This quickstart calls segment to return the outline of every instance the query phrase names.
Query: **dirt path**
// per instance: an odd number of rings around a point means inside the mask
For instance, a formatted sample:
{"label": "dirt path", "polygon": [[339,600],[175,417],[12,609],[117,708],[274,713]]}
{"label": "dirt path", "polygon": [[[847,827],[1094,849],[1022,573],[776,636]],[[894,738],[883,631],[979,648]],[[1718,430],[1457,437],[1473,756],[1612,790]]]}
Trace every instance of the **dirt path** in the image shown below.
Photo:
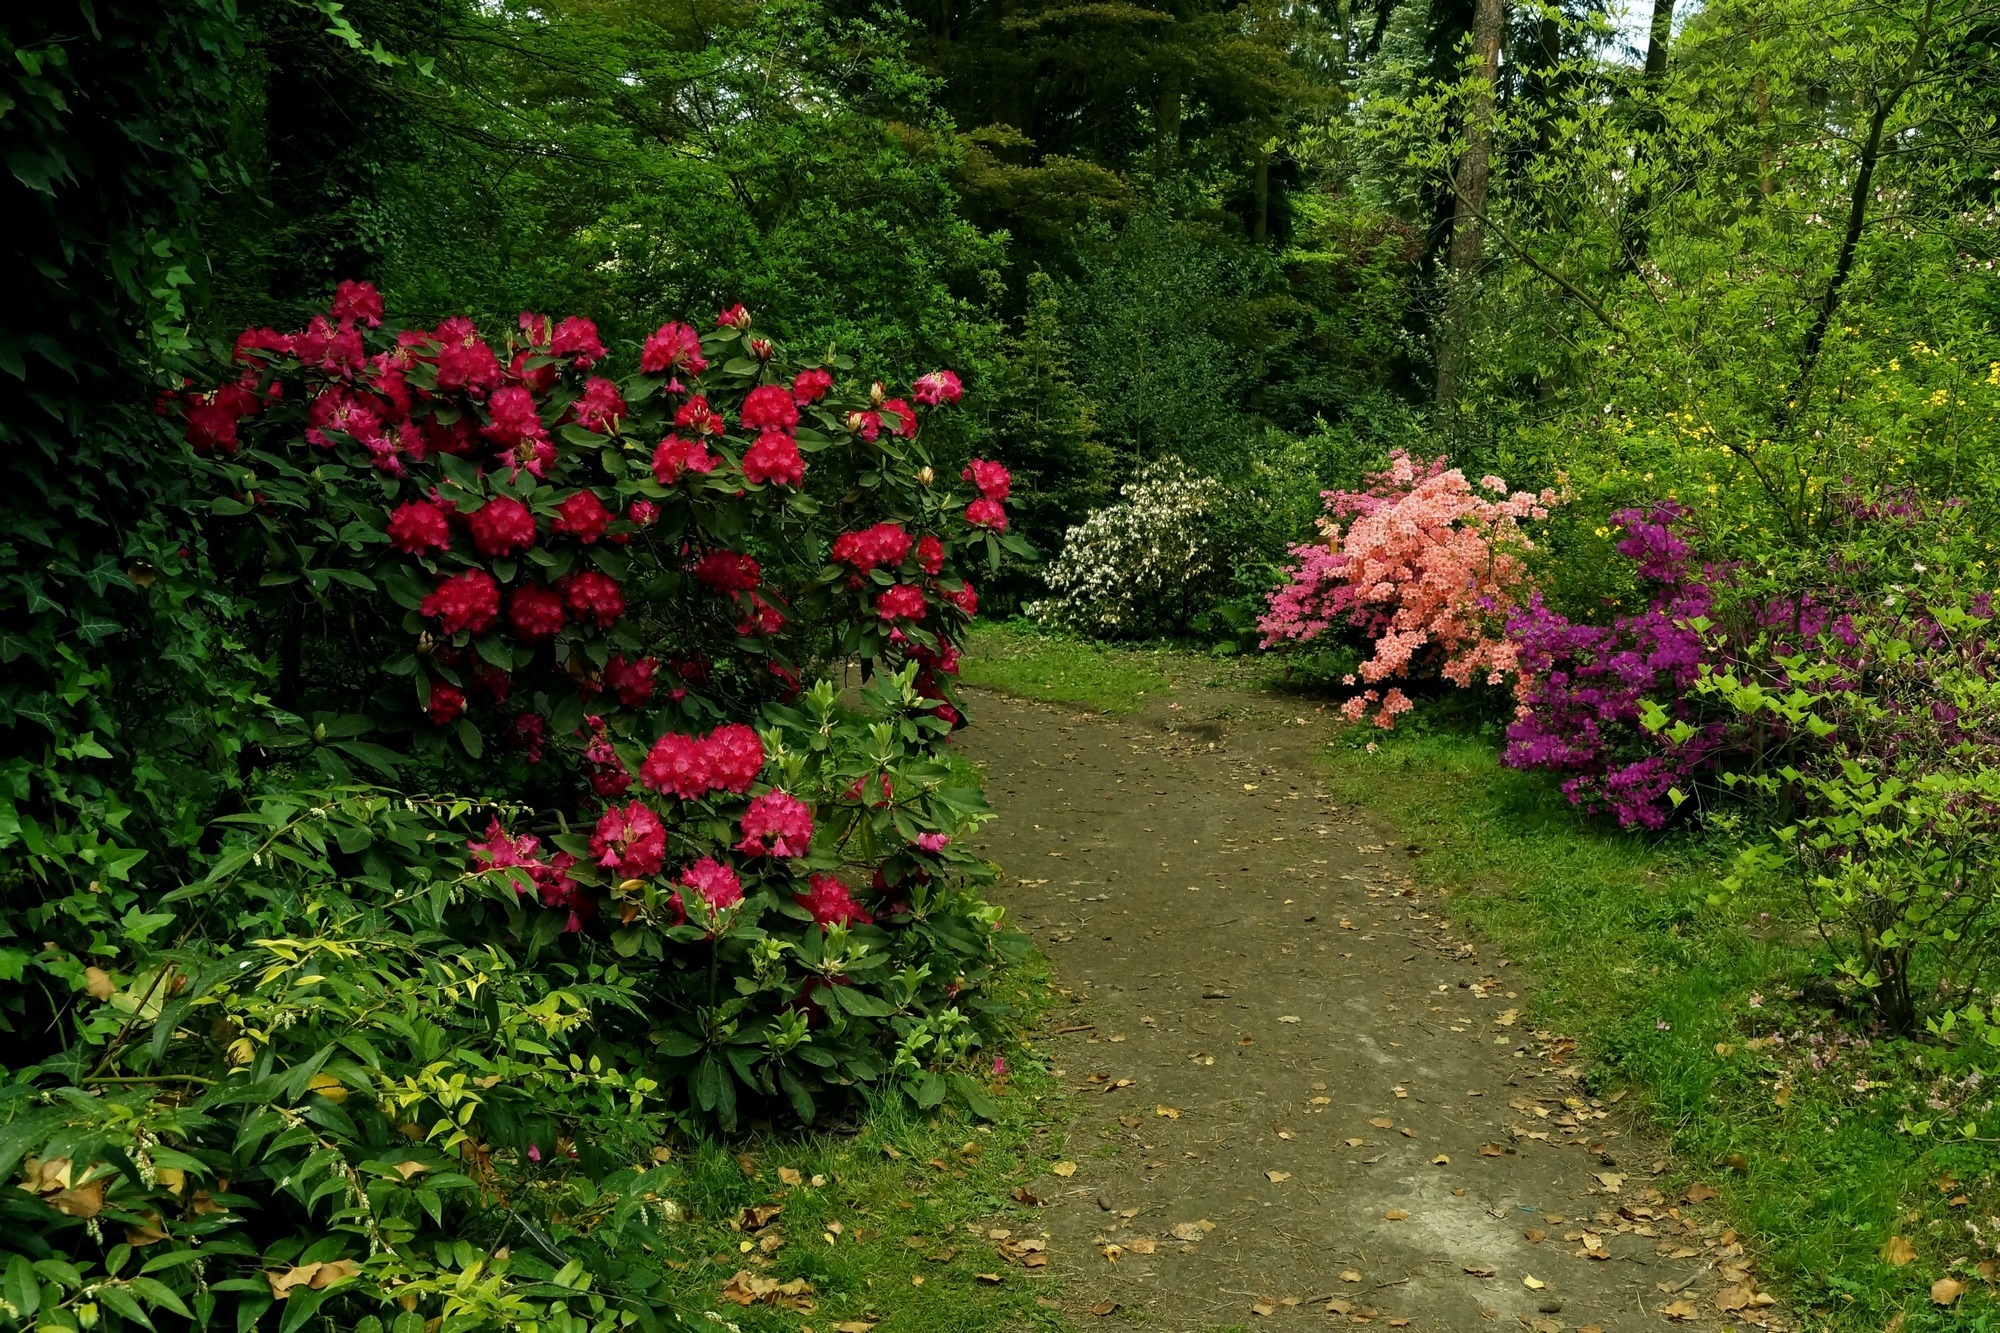
{"label": "dirt path", "polygon": [[1652,1185],[1665,1163],[1616,1110],[1587,1098],[1565,1042],[1520,1018],[1525,980],[1502,959],[1453,937],[1437,904],[1409,881],[1409,853],[1316,792],[1311,761],[1333,724],[1281,698],[1186,692],[1140,717],[1110,718],[995,696],[980,697],[965,752],[986,766],[997,818],[986,828],[983,851],[1003,868],[1002,899],[1046,952],[1079,1007],[1052,1023],[1041,1044],[1081,1103],[1056,1170],[1038,1180],[1043,1236],[996,1237],[1006,1254],[1037,1238],[1086,1322],[1194,1333],[1217,1328],[1364,1322],[1424,1329],[1659,1329],[1675,1316],[1708,1327],[1785,1327],[1775,1308],[1752,1303],[1741,1247],[1709,1207]]}

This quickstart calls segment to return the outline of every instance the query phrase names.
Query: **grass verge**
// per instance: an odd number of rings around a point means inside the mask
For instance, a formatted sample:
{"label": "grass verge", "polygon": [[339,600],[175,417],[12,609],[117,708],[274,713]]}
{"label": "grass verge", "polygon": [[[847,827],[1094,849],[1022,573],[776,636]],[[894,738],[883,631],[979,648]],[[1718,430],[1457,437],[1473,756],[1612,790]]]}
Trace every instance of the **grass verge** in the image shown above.
{"label": "grass verge", "polygon": [[[1849,1330],[2000,1330],[1992,1293],[2000,1215],[1992,1144],[2000,1118],[1975,1052],[1884,1039],[1862,1019],[1828,1005],[1824,952],[1781,901],[1712,900],[1732,844],[1724,835],[1644,837],[1601,826],[1575,813],[1546,778],[1500,767],[1496,734],[1448,730],[1418,713],[1393,734],[1358,728],[1327,747],[1324,767],[1336,798],[1369,809],[1414,856],[1415,874],[1449,893],[1454,917],[1534,974],[1530,1013],[1538,1025],[1573,1037],[1602,1087],[1628,1086],[1690,1172],[1713,1186],[1807,1327]],[[1063,642],[1041,649],[1019,629],[975,642],[966,677],[1006,689],[1008,679],[1035,682],[1034,696],[1103,708],[1130,655],[1107,651],[1103,668],[1081,660],[1090,647]],[[1152,652],[1145,659],[1160,680],[1198,670],[1204,659]],[[1948,1306],[1933,1303],[1933,1282],[1965,1284]],[[1899,1236],[1912,1257],[1891,1264],[1884,1251]],[[989,671],[982,654],[1003,646],[1005,669]]]}
{"label": "grass verge", "polygon": [[[702,1142],[679,1155],[681,1220],[665,1237],[682,1257],[670,1299],[699,1323],[708,1311],[746,1333],[879,1329],[881,1333],[989,1333],[1065,1329],[1053,1280],[1010,1264],[985,1236],[989,1226],[1007,1226],[1016,1236],[1038,1232],[1032,1208],[1014,1200],[1013,1190],[1047,1168],[1066,1104],[1056,1084],[1033,1054],[1012,1050],[997,1121],[979,1122],[955,1107],[921,1113],[900,1098],[886,1098],[866,1116],[858,1134],[755,1134],[743,1140]],[[1009,977],[1005,988],[1029,1025],[1051,1002],[1046,976],[1031,968]],[[783,1287],[745,1307],[724,1294],[738,1272],[780,1284],[803,1280],[811,1289],[787,1298]]]}

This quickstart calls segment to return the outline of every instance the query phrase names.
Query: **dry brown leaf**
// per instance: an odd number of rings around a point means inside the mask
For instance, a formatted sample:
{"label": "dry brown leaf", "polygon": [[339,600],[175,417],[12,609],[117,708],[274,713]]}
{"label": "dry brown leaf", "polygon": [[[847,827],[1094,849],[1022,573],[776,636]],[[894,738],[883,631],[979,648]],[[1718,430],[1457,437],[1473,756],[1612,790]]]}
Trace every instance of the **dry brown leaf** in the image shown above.
{"label": "dry brown leaf", "polygon": [[1170,1233],[1174,1238],[1184,1241],[1197,1241],[1215,1229],[1215,1224],[1205,1219],[1177,1223],[1170,1229]]}
{"label": "dry brown leaf", "polygon": [[1687,1188],[1684,1194],[1684,1200],[1689,1204],[1698,1204],[1718,1198],[1718,1192],[1713,1188],[1703,1183],[1697,1182]]}
{"label": "dry brown leaf", "polygon": [[796,1168],[780,1166],[776,1172],[781,1183],[788,1186],[799,1186],[803,1184],[803,1176]]}
{"label": "dry brown leaf", "polygon": [[411,1159],[395,1164],[393,1168],[403,1180],[408,1180],[417,1175],[430,1169],[426,1164]]}
{"label": "dry brown leaf", "polygon": [[1156,1116],[1177,1120],[1181,1114],[1178,1108],[1165,1105],[1156,1105]]}
{"label": "dry brown leaf", "polygon": [[1077,1166],[1076,1162],[1064,1160],[1054,1163],[1051,1169],[1056,1176],[1065,1178],[1072,1177],[1076,1174]]}
{"label": "dry brown leaf", "polygon": [[1882,1247],[1882,1258],[1891,1265],[1900,1267],[1913,1261],[1917,1256],[1916,1250],[1908,1239],[1900,1235],[1893,1235]]}
{"label": "dry brown leaf", "polygon": [[1468,1265],[1463,1268],[1464,1272],[1470,1275],[1483,1278],[1488,1278],[1496,1276],[1497,1270],[1490,1267],[1475,1265]]}
{"label": "dry brown leaf", "polygon": [[86,1219],[94,1218],[103,1210],[104,1194],[108,1178],[100,1176],[84,1185],[63,1190],[46,1198],[47,1202],[65,1215]]}
{"label": "dry brown leaf", "polygon": [[1358,1283],[1362,1281],[1362,1276],[1358,1271],[1352,1270],[1346,1270],[1339,1274],[1339,1280],[1346,1283]]}
{"label": "dry brown leaf", "polygon": [[1386,1117],[1375,1117],[1370,1119],[1369,1123],[1374,1127],[1381,1129],[1389,1129],[1394,1127],[1394,1121]]}
{"label": "dry brown leaf", "polygon": [[142,1220],[138,1223],[126,1227],[124,1232],[125,1242],[135,1248],[141,1248],[167,1238],[167,1234],[163,1228],[164,1224],[159,1214],[150,1211],[140,1215]]}
{"label": "dry brown leaf", "polygon": [[1289,1179],[1291,1173],[1282,1171],[1272,1170],[1264,1173],[1267,1179],[1272,1183],[1281,1183]]}
{"label": "dry brown leaf", "polygon": [[1276,1312],[1277,1306],[1273,1303],[1260,1301],[1252,1304],[1252,1312],[1260,1316],[1270,1316]]}
{"label": "dry brown leaf", "polygon": [[1546,1231],[1539,1228],[1528,1228],[1524,1233],[1525,1238],[1531,1243],[1539,1243],[1546,1238]]}
{"label": "dry brown leaf", "polygon": [[1678,1322],[1692,1320],[1698,1317],[1698,1308],[1689,1300],[1682,1298],[1670,1303],[1660,1311],[1666,1318]]}
{"label": "dry brown leaf", "polygon": [[1126,1248],[1132,1253],[1142,1255],[1151,1255],[1155,1253],[1157,1248],[1157,1241],[1150,1237],[1139,1237],[1129,1241]]}
{"label": "dry brown leaf", "polygon": [[996,1285],[1002,1282],[1002,1276],[998,1273],[978,1273],[974,1275],[978,1282],[989,1285]]}
{"label": "dry brown leaf", "polygon": [[1449,1156],[1445,1154],[1439,1154],[1432,1159],[1432,1165],[1449,1165],[1451,1160]]}
{"label": "dry brown leaf", "polygon": [[1614,1172],[1601,1172],[1595,1174],[1595,1178],[1603,1188],[1610,1192],[1618,1192],[1624,1181],[1624,1176]]}
{"label": "dry brown leaf", "polygon": [[1941,1306],[1949,1306],[1956,1302],[1968,1289],[1967,1284],[1955,1278],[1943,1277],[1933,1283],[1930,1290],[1930,1298],[1933,1304]]}
{"label": "dry brown leaf", "polygon": [[[808,1311],[813,1308],[812,1295],[815,1288],[803,1278],[797,1278],[784,1282],[752,1273],[748,1270],[740,1270],[723,1286],[721,1294],[727,1301],[746,1307],[760,1303],[797,1311]],[[915,1278],[914,1282],[921,1283],[921,1278]]]}
{"label": "dry brown leaf", "polygon": [[1488,1143],[1481,1146],[1480,1155],[1487,1157],[1498,1157],[1504,1155],[1505,1150],[1500,1144]]}
{"label": "dry brown leaf", "polygon": [[1386,1221],[1398,1222],[1407,1220],[1410,1215],[1406,1210],[1393,1209],[1384,1212],[1382,1216]]}
{"label": "dry brown leaf", "polygon": [[1093,1316],[1102,1317],[1112,1314],[1119,1308],[1119,1303],[1112,1300],[1103,1300],[1093,1304],[1090,1308],[1090,1312]]}
{"label": "dry brown leaf", "polygon": [[85,968],[86,991],[95,999],[107,1002],[117,990],[116,984],[108,973],[100,968],[94,966]]}
{"label": "dry brown leaf", "polygon": [[862,1320],[852,1320],[838,1323],[832,1325],[833,1333],[871,1333],[875,1326],[873,1323]]}

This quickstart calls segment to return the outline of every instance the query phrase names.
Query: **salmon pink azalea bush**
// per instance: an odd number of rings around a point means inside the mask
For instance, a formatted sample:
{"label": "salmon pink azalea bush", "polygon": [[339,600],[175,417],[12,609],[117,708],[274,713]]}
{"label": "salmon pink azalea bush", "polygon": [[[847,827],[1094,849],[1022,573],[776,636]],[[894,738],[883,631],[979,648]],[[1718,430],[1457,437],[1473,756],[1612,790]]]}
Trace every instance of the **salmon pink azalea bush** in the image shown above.
{"label": "salmon pink azalea bush", "polygon": [[1371,655],[1359,667],[1361,688],[1342,707],[1350,720],[1370,716],[1385,729],[1412,704],[1396,681],[1410,680],[1419,669],[1431,668],[1456,685],[1520,683],[1520,655],[1505,629],[1530,586],[1523,557],[1533,546],[1521,523],[1544,518],[1564,497],[1554,490],[1510,493],[1505,480],[1488,474],[1475,485],[1442,457],[1426,461],[1397,449],[1388,468],[1368,478],[1363,492],[1325,491],[1321,542],[1295,547],[1287,581],[1272,593],[1259,625],[1266,648],[1307,644],[1336,629],[1356,630],[1369,642]]}
{"label": "salmon pink azalea bush", "polygon": [[[794,367],[738,305],[704,328],[669,322],[632,349],[608,348],[592,321],[527,313],[497,332],[454,316],[431,328],[395,327],[367,284],[343,284],[333,307],[297,331],[252,330],[237,341],[230,379],[181,403],[193,463],[214,489],[215,547],[257,624],[270,625],[300,762],[338,783],[365,777],[414,789],[453,788],[516,811],[471,831],[466,866],[507,886],[526,935],[603,965],[642,969],[650,1019],[630,1034],[692,1112],[734,1123],[744,1103],[779,1102],[809,1120],[829,1092],[897,1075],[922,1105],[978,1089],[962,1070],[910,1065],[897,1054],[917,1026],[950,1012],[950,1026],[1000,1004],[981,988],[1011,938],[974,892],[989,872],[962,845],[986,807],[939,753],[956,725],[958,643],[978,604],[974,579],[1026,548],[1006,533],[1010,479],[999,463],[934,457],[925,424],[964,393],[950,370],[919,375],[900,396],[838,357]],[[829,676],[857,657],[876,664],[862,716],[838,707]]]}

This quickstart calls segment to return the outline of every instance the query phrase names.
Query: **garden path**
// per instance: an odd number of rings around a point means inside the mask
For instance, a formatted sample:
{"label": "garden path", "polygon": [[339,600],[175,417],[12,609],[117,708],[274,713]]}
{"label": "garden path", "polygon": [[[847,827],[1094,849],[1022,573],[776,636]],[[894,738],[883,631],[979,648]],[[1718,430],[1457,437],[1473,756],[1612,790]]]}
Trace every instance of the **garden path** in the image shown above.
{"label": "garden path", "polygon": [[1313,759],[1337,719],[1281,697],[1184,690],[1135,717],[1110,717],[989,694],[976,699],[964,750],[985,768],[997,817],[981,832],[982,852],[1003,869],[999,898],[1045,952],[1074,1007],[1054,1013],[1036,1041],[1078,1103],[1031,1192],[1044,1202],[1038,1232],[992,1236],[1002,1255],[1058,1274],[1069,1313],[1095,1326],[1141,1325],[1168,1333],[1370,1322],[1415,1329],[1625,1330],[1665,1325],[1787,1327],[1701,1184],[1688,1184],[1618,1108],[1589,1098],[1569,1042],[1524,1017],[1529,977],[1449,927],[1446,903],[1416,885],[1408,870],[1420,847],[1398,842],[1317,791]]}

